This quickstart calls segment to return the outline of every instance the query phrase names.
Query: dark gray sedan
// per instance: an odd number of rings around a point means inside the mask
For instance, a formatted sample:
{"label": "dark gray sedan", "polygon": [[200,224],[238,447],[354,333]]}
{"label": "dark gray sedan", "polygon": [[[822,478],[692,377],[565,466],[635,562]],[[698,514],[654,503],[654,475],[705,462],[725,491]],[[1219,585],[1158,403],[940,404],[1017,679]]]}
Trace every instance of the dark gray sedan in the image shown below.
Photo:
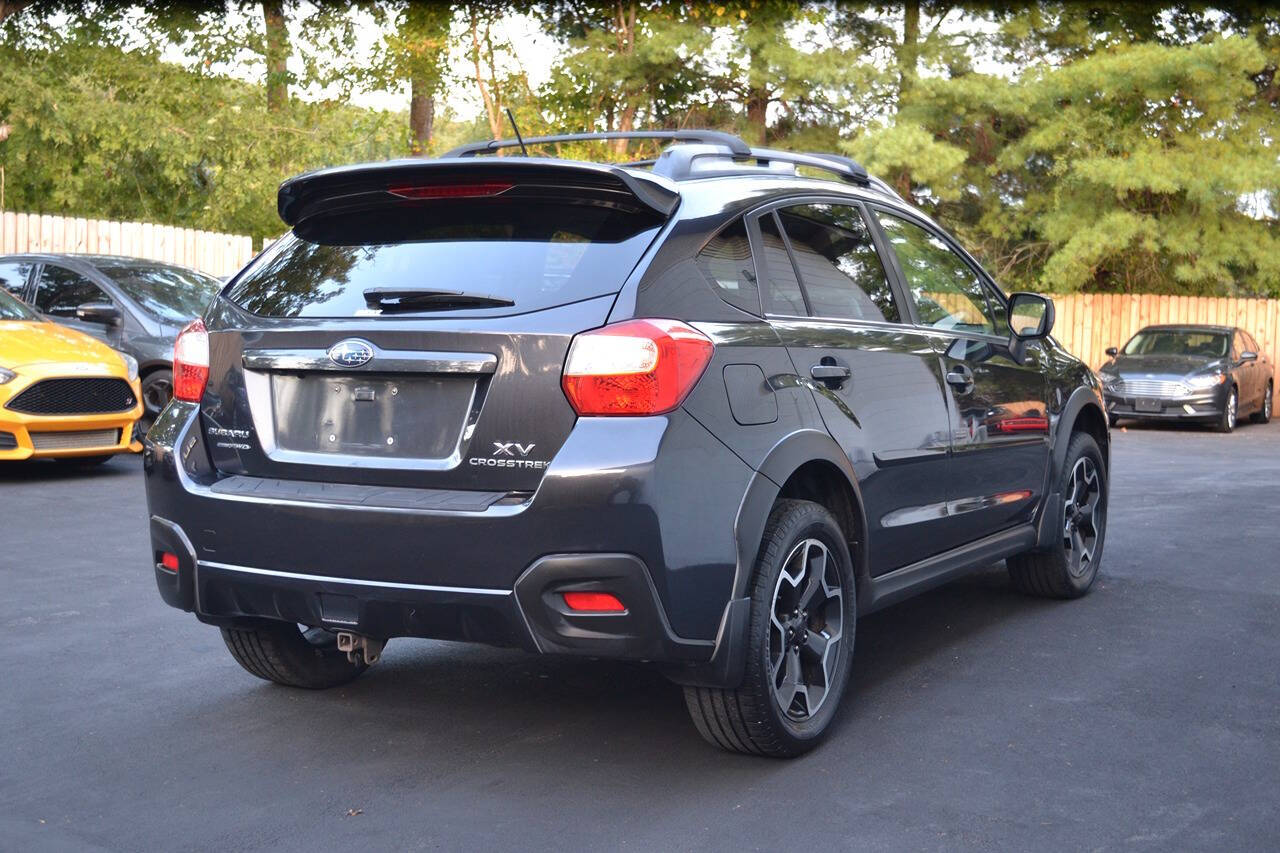
{"label": "dark gray sedan", "polygon": [[1247,414],[1262,424],[1270,420],[1274,385],[1274,368],[1250,334],[1236,327],[1209,325],[1148,326],[1134,335],[1122,349],[1110,348],[1106,351],[1110,359],[1099,371],[1111,425],[1122,418],[1193,421],[1213,424],[1221,432],[1233,431],[1240,416]]}
{"label": "dark gray sedan", "polygon": [[104,255],[22,254],[0,256],[0,287],[26,302],[50,319],[96,337],[117,350],[137,360],[147,421],[153,419],[171,398],[173,342],[183,325],[202,314],[222,285],[217,279],[192,269],[154,261]]}

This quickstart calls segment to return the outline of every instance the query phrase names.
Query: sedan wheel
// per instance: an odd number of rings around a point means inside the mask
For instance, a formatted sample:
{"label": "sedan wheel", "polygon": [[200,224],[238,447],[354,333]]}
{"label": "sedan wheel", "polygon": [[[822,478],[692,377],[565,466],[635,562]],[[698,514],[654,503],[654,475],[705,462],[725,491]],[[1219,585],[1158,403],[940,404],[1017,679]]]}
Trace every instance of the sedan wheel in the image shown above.
{"label": "sedan wheel", "polygon": [[144,417],[149,421],[153,421],[168,403],[172,396],[172,372],[166,369],[150,372],[143,380],[141,390],[145,413]]}
{"label": "sedan wheel", "polygon": [[1226,405],[1217,426],[1218,432],[1228,433],[1232,432],[1236,426],[1238,413],[1238,391],[1233,387],[1230,392]]}

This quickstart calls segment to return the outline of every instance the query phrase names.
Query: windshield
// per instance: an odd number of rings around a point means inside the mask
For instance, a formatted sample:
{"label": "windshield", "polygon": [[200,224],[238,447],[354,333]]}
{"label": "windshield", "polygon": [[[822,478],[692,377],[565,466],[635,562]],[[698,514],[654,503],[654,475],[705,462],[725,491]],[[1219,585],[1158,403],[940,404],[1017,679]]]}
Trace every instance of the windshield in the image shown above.
{"label": "windshield", "polygon": [[170,324],[180,325],[201,316],[221,287],[221,283],[216,279],[194,271],[172,266],[125,264],[101,264],[97,267],[118,285],[130,299],[155,318]]}
{"label": "windshield", "polygon": [[[386,206],[306,221],[257,260],[228,291],[227,298],[256,314],[278,317],[332,317],[375,316],[382,313],[366,291],[447,291],[473,297],[491,297],[513,305],[467,307],[449,314],[522,313],[617,292],[655,235],[661,222],[650,212],[543,198]],[[396,309],[397,316],[415,313],[409,305]]]}
{"label": "windshield", "polygon": [[41,318],[35,311],[5,291],[0,289],[0,320],[20,320],[37,321]]}
{"label": "windshield", "polygon": [[1127,355],[1193,355],[1217,358],[1227,355],[1228,337],[1225,333],[1217,332],[1182,330],[1147,330],[1137,333],[1125,346],[1123,352]]}

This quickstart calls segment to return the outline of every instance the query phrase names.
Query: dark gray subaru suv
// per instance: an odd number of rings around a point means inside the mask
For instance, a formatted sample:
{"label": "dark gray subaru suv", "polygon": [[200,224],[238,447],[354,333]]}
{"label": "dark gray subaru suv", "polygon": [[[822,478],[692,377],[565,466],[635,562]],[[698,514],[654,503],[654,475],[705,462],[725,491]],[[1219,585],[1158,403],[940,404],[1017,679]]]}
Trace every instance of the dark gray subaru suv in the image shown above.
{"label": "dark gray subaru suv", "polygon": [[[1094,582],[1103,549],[1108,488],[1108,430],[1095,376],[1051,338],[1052,303],[1034,294],[1005,295],[954,239],[847,158],[750,148],[737,137],[703,130],[646,135],[672,141],[657,160],[623,166],[542,158],[478,156],[517,144],[505,140],[465,147],[441,158],[324,169],[282,184],[278,212],[293,231],[237,275],[176,344],[173,400],[147,436],[145,463],[155,575],[164,600],[221,629],[230,653],[256,677],[314,689],[344,683],[375,663],[389,637],[427,637],[510,645],[534,652],[651,660],[682,686],[698,731],[721,748],[787,756],[812,748],[829,729],[849,681],[857,617],[993,561],[1006,560],[1015,587],[1062,599],[1083,595]],[[532,146],[583,138],[573,135],[524,141]]]}

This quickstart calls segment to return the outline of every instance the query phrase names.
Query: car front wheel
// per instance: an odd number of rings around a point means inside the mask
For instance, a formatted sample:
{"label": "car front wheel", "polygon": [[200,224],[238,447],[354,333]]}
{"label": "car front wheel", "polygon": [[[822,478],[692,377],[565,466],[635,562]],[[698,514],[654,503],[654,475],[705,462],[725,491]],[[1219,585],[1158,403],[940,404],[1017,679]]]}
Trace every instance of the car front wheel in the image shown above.
{"label": "car front wheel", "polygon": [[1056,525],[1061,533],[1047,551],[1033,551],[1011,557],[1006,562],[1013,586],[1023,593],[1052,598],[1077,598],[1087,593],[1096,579],[1106,533],[1108,484],[1106,467],[1099,447],[1090,434],[1081,432],[1072,435],[1061,475],[1060,488],[1063,499],[1063,509],[1059,518],[1043,520]]}
{"label": "car front wheel", "polygon": [[1233,431],[1237,422],[1239,398],[1237,389],[1232,387],[1222,413],[1216,425],[1217,431],[1224,433],[1229,433]]}
{"label": "car front wheel", "polygon": [[854,578],[849,550],[842,531],[830,512],[817,503],[799,500],[779,500],[770,517],[755,569],[745,677],[738,689],[685,687],[688,709],[701,735],[710,743],[730,751],[779,757],[796,756],[817,746],[828,734],[850,677],[856,618]]}

